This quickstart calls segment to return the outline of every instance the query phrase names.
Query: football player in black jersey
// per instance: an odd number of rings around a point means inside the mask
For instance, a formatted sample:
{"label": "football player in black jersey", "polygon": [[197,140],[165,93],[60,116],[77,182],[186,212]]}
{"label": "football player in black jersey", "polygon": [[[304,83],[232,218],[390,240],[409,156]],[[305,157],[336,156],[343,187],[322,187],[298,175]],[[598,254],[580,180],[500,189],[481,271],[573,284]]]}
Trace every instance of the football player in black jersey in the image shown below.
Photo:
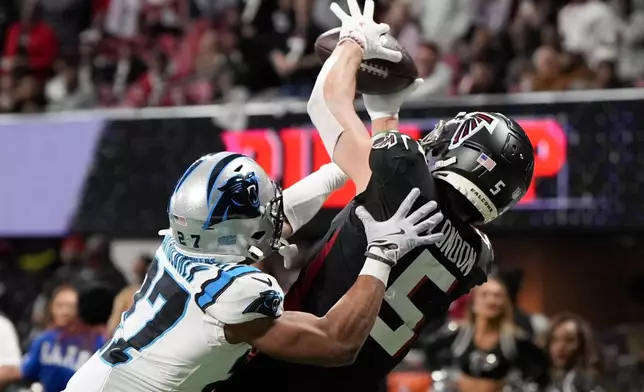
{"label": "football player in black jersey", "polygon": [[[385,30],[372,21],[373,1],[367,0],[363,16],[354,0],[348,0],[352,16],[344,15],[339,44],[320,72],[308,106],[309,114],[333,160],[355,183],[358,195],[334,220],[327,235],[305,257],[309,262],[286,297],[285,307],[322,315],[349,289],[361,269],[366,241],[362,224],[355,214],[356,207],[363,204],[376,220],[387,220],[413,187],[420,187],[422,203],[436,199],[445,218],[440,229],[446,236],[440,243],[410,251],[392,270],[378,319],[355,362],[351,366],[332,368],[316,367],[291,364],[258,354],[234,371],[228,383],[217,387],[216,391],[250,391],[257,390],[347,392],[384,390],[384,378],[404,357],[426,321],[445,314],[451,302],[485,281],[490,270],[493,254],[488,238],[472,225],[490,222],[509,209],[525,194],[532,177],[534,162],[533,148],[523,129],[514,121],[499,113],[461,113],[446,122],[440,122],[433,131],[418,142],[398,132],[398,111],[404,100],[418,83],[399,93],[387,96],[364,96],[364,102],[372,120],[372,140],[353,106],[357,72],[361,62],[383,49],[377,42]],[[344,14],[336,5],[333,12]]]}

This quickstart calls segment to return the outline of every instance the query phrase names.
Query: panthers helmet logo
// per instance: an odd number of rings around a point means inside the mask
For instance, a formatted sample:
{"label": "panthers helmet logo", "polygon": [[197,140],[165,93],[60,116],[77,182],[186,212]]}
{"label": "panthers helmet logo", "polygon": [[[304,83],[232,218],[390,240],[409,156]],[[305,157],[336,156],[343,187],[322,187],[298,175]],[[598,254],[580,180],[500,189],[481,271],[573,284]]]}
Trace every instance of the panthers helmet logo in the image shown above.
{"label": "panthers helmet logo", "polygon": [[205,223],[207,228],[221,222],[232,219],[236,219],[255,218],[260,216],[259,208],[260,204],[258,179],[254,172],[236,174],[231,177],[221,186],[217,188],[220,193],[213,205],[209,220]]}

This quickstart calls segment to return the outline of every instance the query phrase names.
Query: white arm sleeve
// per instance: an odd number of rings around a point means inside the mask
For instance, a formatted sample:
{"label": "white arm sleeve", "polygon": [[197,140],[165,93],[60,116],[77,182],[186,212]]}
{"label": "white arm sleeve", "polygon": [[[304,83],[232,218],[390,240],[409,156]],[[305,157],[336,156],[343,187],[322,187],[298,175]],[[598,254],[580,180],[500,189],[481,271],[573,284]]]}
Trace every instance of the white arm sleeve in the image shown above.
{"label": "white arm sleeve", "polygon": [[331,193],[341,188],[346,182],[348,178],[344,172],[334,163],[324,165],[318,170],[283,191],[283,195],[284,213],[294,232],[295,232],[307,223],[315,216]]}
{"label": "white arm sleeve", "polygon": [[338,54],[335,50],[324,64],[318,76],[307,106],[307,110],[312,122],[317,129],[323,143],[332,161],[333,159],[333,153],[339,137],[344,130],[341,125],[334,116],[326,103],[324,96],[324,86],[328,75],[331,69],[337,60]]}

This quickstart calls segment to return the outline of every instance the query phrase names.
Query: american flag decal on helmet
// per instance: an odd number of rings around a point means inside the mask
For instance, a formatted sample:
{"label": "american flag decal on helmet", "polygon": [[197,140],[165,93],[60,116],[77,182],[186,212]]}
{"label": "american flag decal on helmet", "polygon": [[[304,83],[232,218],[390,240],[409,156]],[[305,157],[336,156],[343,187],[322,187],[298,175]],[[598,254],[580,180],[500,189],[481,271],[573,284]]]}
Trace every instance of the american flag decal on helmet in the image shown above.
{"label": "american flag decal on helmet", "polygon": [[455,148],[463,144],[467,140],[483,129],[487,130],[491,134],[493,133],[495,128],[499,121],[497,118],[493,117],[488,114],[479,112],[467,113],[459,125],[452,138],[449,146],[449,150]]}

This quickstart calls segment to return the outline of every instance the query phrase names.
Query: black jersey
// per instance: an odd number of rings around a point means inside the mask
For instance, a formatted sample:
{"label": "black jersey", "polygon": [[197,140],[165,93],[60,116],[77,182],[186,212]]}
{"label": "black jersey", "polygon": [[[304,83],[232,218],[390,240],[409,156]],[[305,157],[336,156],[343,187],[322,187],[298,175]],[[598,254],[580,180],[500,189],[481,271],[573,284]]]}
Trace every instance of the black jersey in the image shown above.
{"label": "black jersey", "polygon": [[[471,226],[456,219],[448,210],[440,208],[445,218],[439,229],[447,235],[442,242],[423,248],[418,248],[405,255],[391,271],[387,291],[377,320],[354,364],[345,367],[325,368],[287,363],[259,354],[233,374],[227,385],[217,387],[217,391],[249,391],[258,388],[285,391],[376,391],[383,387],[383,379],[403,358],[427,321],[444,314],[452,301],[484,281],[493,256],[487,237]],[[420,187],[421,195],[414,209],[431,200],[440,201],[435,182],[428,169],[424,155],[418,143],[404,134],[391,132],[375,138],[370,156],[371,178],[366,190],[355,198],[334,220],[325,238],[311,250],[313,259],[290,290],[285,300],[285,309],[305,311],[321,317],[350,289],[363,267],[367,242],[362,223],[355,214],[355,207],[363,204],[376,220],[385,221],[393,215],[413,187]]]}

